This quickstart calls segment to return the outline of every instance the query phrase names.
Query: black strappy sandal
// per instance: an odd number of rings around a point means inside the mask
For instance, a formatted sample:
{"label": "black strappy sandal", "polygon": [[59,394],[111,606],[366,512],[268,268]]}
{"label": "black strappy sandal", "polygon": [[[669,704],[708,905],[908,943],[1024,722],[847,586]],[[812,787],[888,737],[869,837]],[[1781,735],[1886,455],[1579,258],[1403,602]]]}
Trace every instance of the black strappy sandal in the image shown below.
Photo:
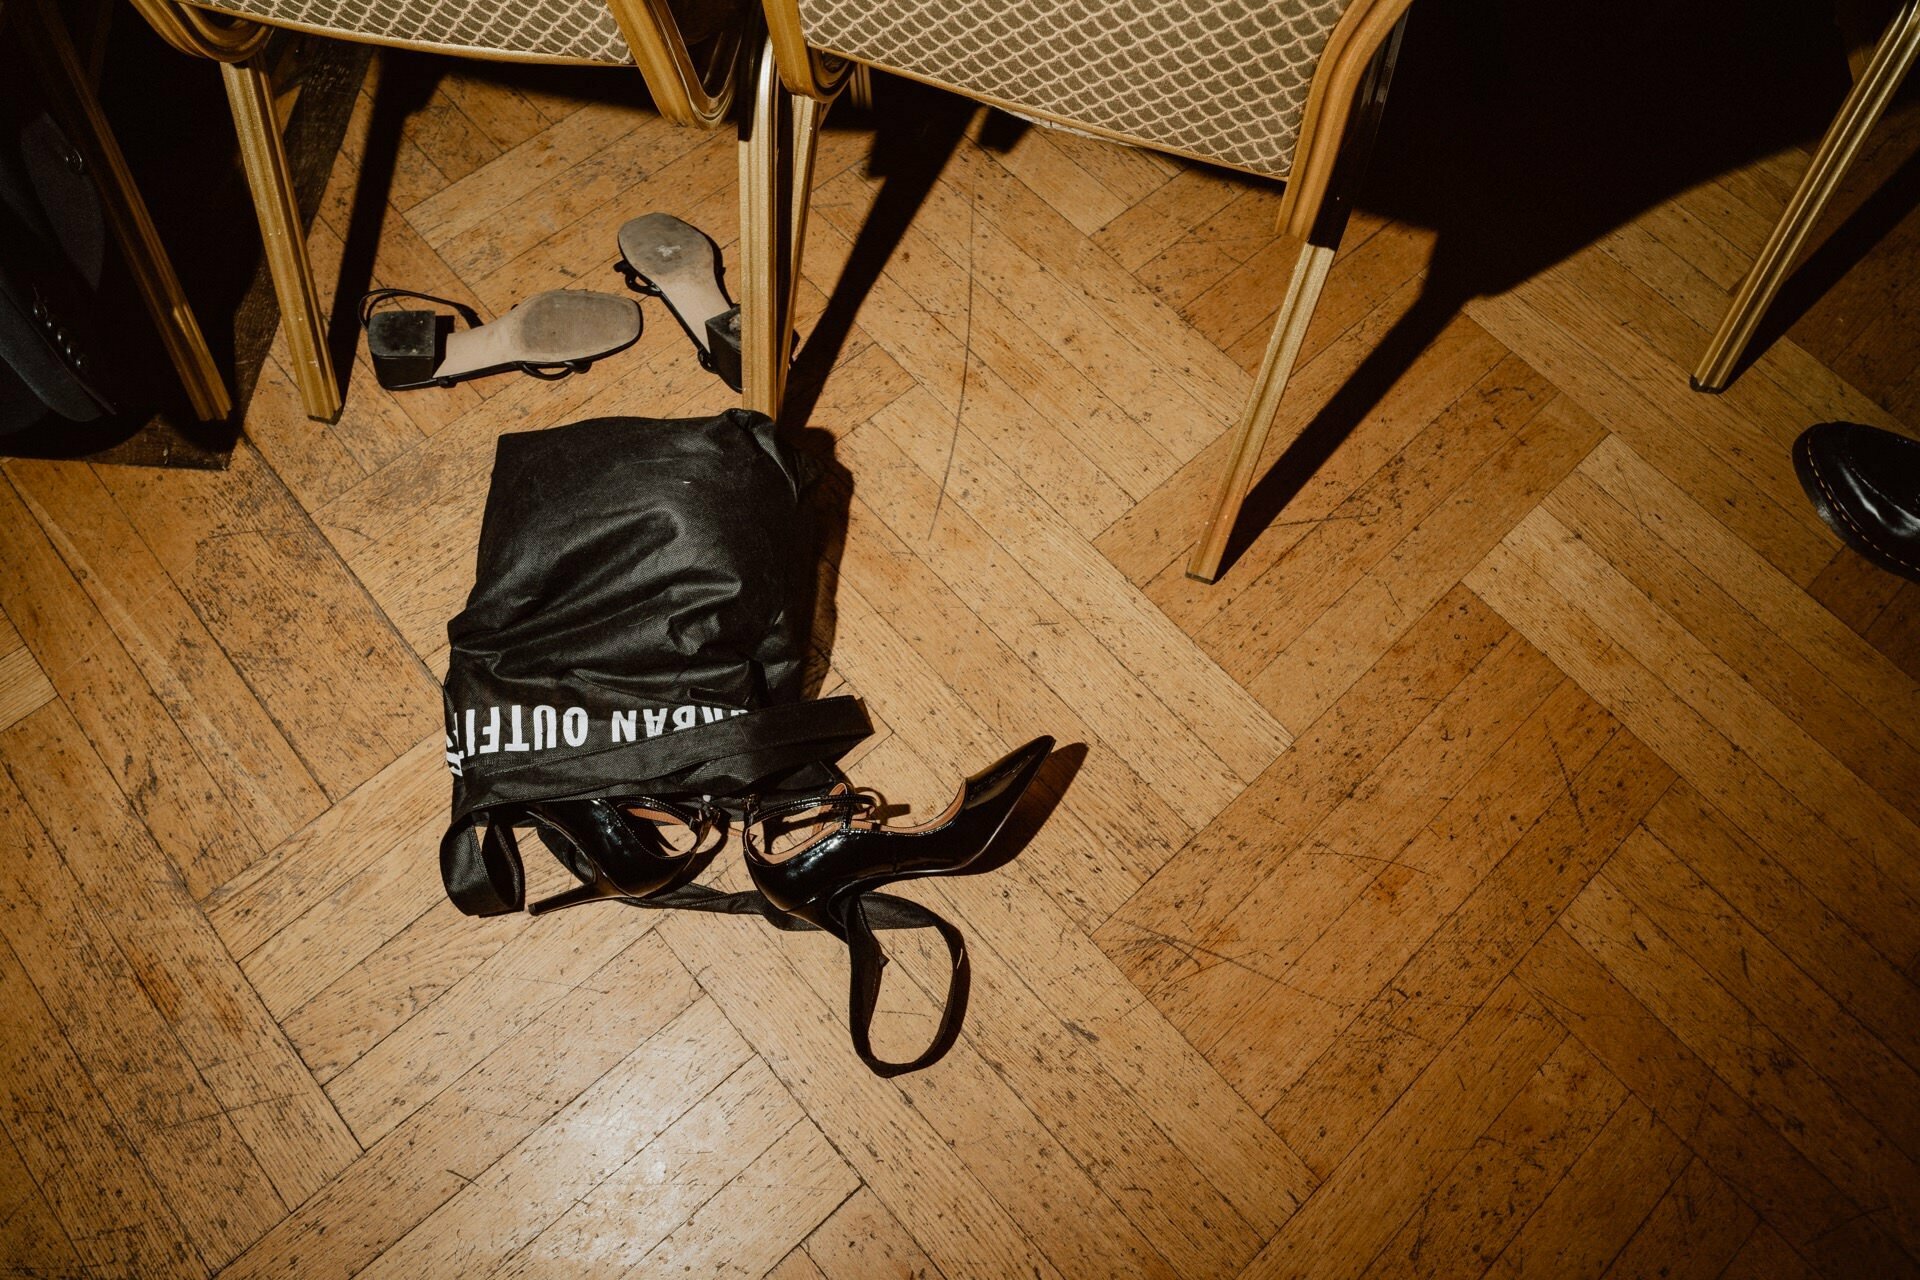
{"label": "black strappy sandal", "polygon": [[[515,826],[530,825],[550,852],[582,882],[579,886],[527,905],[528,914],[537,915],[588,902],[608,899],[645,900],[668,895],[692,882],[710,863],[725,840],[726,820],[720,811],[704,803],[690,805],[643,796],[604,799],[547,801],[503,809],[490,815],[484,841],[497,842],[518,867],[519,851]],[[678,828],[686,833],[677,845],[668,835]]]}
{"label": "black strappy sandal", "polygon": [[[891,828],[877,825],[875,797],[842,783],[826,792],[763,804],[750,800],[741,828],[745,859],[755,887],[778,910],[832,934],[848,944],[850,959],[850,1029],[856,1052],[878,1076],[897,1076],[938,1062],[957,1040],[966,1011],[970,978],[964,938],[952,924],[922,907],[875,891],[896,880],[967,873],[993,842],[1053,748],[1053,739],[1041,736],[966,780],[947,811],[919,827]],[[869,1032],[888,958],[875,935],[876,928],[934,927],[946,942],[952,964],[945,1009],[931,1045],[919,1056],[905,1063],[884,1062],[873,1054]],[[778,842],[809,827],[815,830],[795,848],[779,851]]]}
{"label": "black strappy sandal", "polygon": [[[433,386],[447,387],[465,379],[513,369],[550,380],[588,369],[595,360],[631,345],[641,334],[641,311],[631,298],[579,290],[554,290],[532,296],[491,322],[482,323],[473,308],[448,299],[391,288],[371,291],[361,298],[360,317],[377,380],[387,390],[407,390]],[[379,310],[380,304],[405,297],[447,306],[455,315],[423,309]],[[467,329],[455,331],[454,315],[466,323]]]}

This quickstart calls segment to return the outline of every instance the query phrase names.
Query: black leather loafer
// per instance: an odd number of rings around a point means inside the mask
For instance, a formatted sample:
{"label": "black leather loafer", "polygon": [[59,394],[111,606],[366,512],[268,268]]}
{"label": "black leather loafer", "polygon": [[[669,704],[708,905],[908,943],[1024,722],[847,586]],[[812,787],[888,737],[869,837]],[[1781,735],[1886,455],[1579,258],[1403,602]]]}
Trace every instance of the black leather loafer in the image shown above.
{"label": "black leather loafer", "polygon": [[1827,422],[1810,427],[1794,441],[1794,462],[1800,481],[1820,516],[1848,545],[1880,567],[1920,583],[1920,442],[1875,427],[1849,422]]}

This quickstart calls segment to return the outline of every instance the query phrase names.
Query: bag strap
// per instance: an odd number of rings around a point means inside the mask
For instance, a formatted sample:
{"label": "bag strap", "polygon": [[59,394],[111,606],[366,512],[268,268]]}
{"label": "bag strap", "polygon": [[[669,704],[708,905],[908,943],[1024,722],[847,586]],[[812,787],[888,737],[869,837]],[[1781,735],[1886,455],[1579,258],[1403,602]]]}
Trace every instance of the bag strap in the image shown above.
{"label": "bag strap", "polygon": [[[951,1050],[963,1027],[970,991],[970,966],[964,937],[955,925],[917,902],[875,891],[853,898],[842,923],[849,954],[849,1027],[855,1052],[873,1073],[886,1079],[932,1066]],[[872,1049],[871,1032],[888,958],[876,931],[907,928],[934,928],[948,947],[951,970],[942,1018],[927,1049],[907,1062],[892,1062],[879,1058]],[[489,824],[473,862],[457,864],[460,869],[479,872],[465,877],[447,876],[448,893],[458,908],[468,915],[491,915],[520,910],[525,895],[520,861],[496,824]],[[653,910],[681,909],[723,914],[757,914],[786,931],[816,930],[819,926],[782,912],[757,891],[723,892],[698,884],[691,884],[645,898],[627,897],[613,899],[629,906]],[[443,841],[443,874],[447,846]]]}
{"label": "bag strap", "polygon": [[[877,1076],[892,1077],[923,1069],[942,1059],[956,1042],[964,1021],[970,989],[970,967],[964,937],[955,925],[915,902],[880,893],[866,893],[853,898],[843,921],[850,958],[849,1024],[855,1052]],[[907,1062],[890,1062],[876,1057],[871,1046],[870,1025],[878,1002],[887,955],[875,935],[875,929],[930,927],[938,931],[949,950],[951,969],[943,1014],[930,1045],[919,1055]]]}
{"label": "bag strap", "polygon": [[676,733],[658,741],[670,743],[688,734],[701,734],[697,744],[688,743],[699,759],[674,775],[677,784],[690,791],[701,791],[711,782],[741,778],[760,779],[787,772],[806,763],[836,760],[872,733],[872,725],[856,697],[844,696],[769,707]]}
{"label": "bag strap", "polygon": [[[598,775],[603,780],[561,792],[549,787],[509,797],[514,801],[575,798],[641,785],[657,791],[702,792],[706,783],[771,777],[812,761],[834,761],[872,733],[872,725],[857,698],[841,695],[824,699],[767,707],[666,734],[640,743],[610,745],[565,755],[560,766]],[[512,790],[516,777],[549,772],[556,766],[536,757],[519,764],[491,756],[482,776],[479,765],[469,762],[466,769],[496,788]],[[712,794],[733,794],[741,789],[737,781]]]}
{"label": "bag strap", "polygon": [[[876,1075],[888,1078],[923,1069],[941,1060],[953,1048],[963,1027],[970,991],[970,966],[964,936],[952,923],[915,901],[882,892],[869,892],[851,899],[843,925],[850,958],[849,1027],[855,1052]],[[879,1058],[873,1051],[870,1032],[888,959],[875,931],[933,927],[941,936],[949,951],[951,970],[942,1017],[928,1048],[908,1062],[892,1062]],[[785,931],[817,930],[820,926],[781,911],[756,890],[726,893],[696,883],[647,899],[621,898],[629,906],[651,909],[684,909],[724,914],[758,914]]]}
{"label": "bag strap", "polygon": [[516,844],[503,837],[503,825],[490,822],[478,837],[474,817],[468,814],[449,827],[440,844],[440,860],[444,888],[451,902],[466,916],[492,916],[521,910],[524,904],[525,893],[524,872]]}

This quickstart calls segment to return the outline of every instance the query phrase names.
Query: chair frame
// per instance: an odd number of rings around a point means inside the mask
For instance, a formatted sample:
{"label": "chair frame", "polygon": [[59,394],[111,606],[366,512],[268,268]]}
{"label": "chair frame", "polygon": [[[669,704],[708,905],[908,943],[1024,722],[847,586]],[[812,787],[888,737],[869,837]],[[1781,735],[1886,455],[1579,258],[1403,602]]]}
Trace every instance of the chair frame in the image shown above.
{"label": "chair frame", "polygon": [[[1345,194],[1364,165],[1382,111],[1410,0],[1354,0],[1330,34],[1309,93],[1278,219],[1279,229],[1302,243],[1263,361],[1234,434],[1227,465],[1186,573],[1197,580],[1216,581],[1238,516],[1252,485],[1288,381],[1351,209]],[[796,0],[765,0],[768,38],[755,79],[756,117],[751,131],[743,130],[741,168],[745,404],[777,417],[791,343],[793,296],[799,273],[816,134],[826,107],[849,81],[855,59],[807,44]],[[1168,148],[1070,120],[1057,122],[1158,151]],[[1046,113],[967,94],[1030,115]]]}
{"label": "chair frame", "polygon": [[[245,170],[287,336],[292,376],[308,417],[325,422],[337,421],[343,403],[326,342],[326,317],[318,301],[290,169],[273,107],[274,89],[261,52],[275,27],[382,45],[498,61],[598,65],[585,60],[518,54],[371,37],[355,33],[269,21],[171,0],[131,0],[135,7],[162,38],[182,52],[220,62]],[[738,29],[721,35],[703,65],[696,63],[665,0],[607,0],[657,109],[671,122],[712,128],[726,120],[733,105],[743,35]]]}
{"label": "chair frame", "polygon": [[1808,169],[1748,274],[1738,287],[1720,325],[1706,347],[1689,381],[1695,391],[1717,393],[1725,388],[1818,219],[1920,55],[1920,0],[1903,0],[1821,142]]}

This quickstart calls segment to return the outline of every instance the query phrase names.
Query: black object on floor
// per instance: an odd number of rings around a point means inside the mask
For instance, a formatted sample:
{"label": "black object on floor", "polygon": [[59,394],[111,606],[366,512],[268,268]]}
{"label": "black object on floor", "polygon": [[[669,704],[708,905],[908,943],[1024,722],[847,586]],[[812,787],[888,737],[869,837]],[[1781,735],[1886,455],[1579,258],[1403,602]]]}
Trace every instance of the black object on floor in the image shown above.
{"label": "black object on floor", "polygon": [[[214,470],[227,467],[244,415],[279,322],[278,304],[266,266],[249,195],[239,170],[233,127],[217,67],[169,48],[133,13],[120,11],[109,36],[101,92],[104,108],[230,391],[236,408],[226,422],[205,423],[194,417],[113,244],[108,245],[107,291],[99,307],[119,376],[115,414],[78,424],[58,419],[0,438],[0,452],[10,456],[77,459],[120,464]],[[285,33],[268,49],[280,88],[299,91],[284,136],[302,216],[311,227],[373,52],[369,45]]]}
{"label": "black object on floor", "polygon": [[872,731],[854,698],[802,701],[814,562],[802,525],[796,462],[766,417],[738,409],[707,419],[606,418],[500,437],[482,525],[473,592],[448,629],[451,651],[445,686],[447,760],[454,777],[452,817],[440,854],[448,896],[466,914],[492,915],[521,909],[525,892],[517,857],[496,829],[551,801],[656,799],[703,804],[757,789],[815,790],[832,782],[828,766]]}
{"label": "black object on floor", "polygon": [[1847,545],[1883,569],[1920,583],[1920,442],[1879,428],[1851,422],[1827,422],[1808,428],[1794,441],[1793,456],[1799,480],[1819,515]]}
{"label": "black object on floor", "polygon": [[[848,784],[835,762],[873,731],[856,698],[804,699],[817,559],[804,527],[798,463],[767,416],[738,408],[707,419],[606,418],[500,437],[482,522],[474,589],[449,627],[450,655],[444,693],[446,762],[454,776],[451,820],[439,850],[447,896],[466,915],[548,911],[612,899],[636,907],[760,915],[781,930],[825,929],[849,947],[851,966],[849,1024],[856,1053],[877,1074],[890,1076],[932,1065],[956,1043],[967,1008],[969,972],[964,936],[949,922],[919,904],[878,891],[895,880],[980,871],[1051,752],[1052,739],[1038,738],[966,782],[949,811],[916,829],[878,828],[878,801]],[[930,1047],[906,1063],[877,1058],[868,1035],[887,961],[876,930],[934,929],[946,943],[952,965],[945,1009]],[[532,828],[580,885],[529,905],[516,828]],[[725,893],[695,882],[724,842],[729,815],[740,815],[753,892]],[[805,831],[811,838],[797,850],[773,847],[778,836]]]}

